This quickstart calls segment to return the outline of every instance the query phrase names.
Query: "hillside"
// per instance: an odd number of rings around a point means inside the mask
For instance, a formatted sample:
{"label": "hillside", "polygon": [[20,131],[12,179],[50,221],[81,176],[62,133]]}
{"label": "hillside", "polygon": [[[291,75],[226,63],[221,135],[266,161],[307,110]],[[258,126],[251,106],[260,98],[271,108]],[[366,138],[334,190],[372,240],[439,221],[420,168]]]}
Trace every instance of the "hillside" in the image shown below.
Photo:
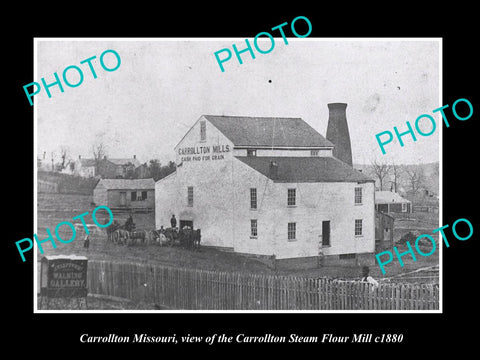
{"label": "hillside", "polygon": [[66,194],[70,194],[93,195],[93,190],[100,179],[94,178],[87,178],[55,172],[38,171],[37,173],[38,185],[38,192],[56,192]]}

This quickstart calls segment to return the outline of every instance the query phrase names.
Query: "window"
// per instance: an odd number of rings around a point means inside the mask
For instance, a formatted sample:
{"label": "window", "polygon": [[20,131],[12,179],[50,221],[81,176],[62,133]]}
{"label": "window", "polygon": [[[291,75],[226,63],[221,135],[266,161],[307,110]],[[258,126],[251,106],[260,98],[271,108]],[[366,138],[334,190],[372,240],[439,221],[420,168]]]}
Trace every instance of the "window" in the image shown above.
{"label": "window", "polygon": [[360,187],[355,187],[355,204],[362,204],[362,188]]}
{"label": "window", "polygon": [[290,206],[295,206],[296,204],[296,189],[288,189],[287,198],[287,205]]}
{"label": "window", "polygon": [[257,237],[258,233],[257,232],[257,220],[255,219],[251,219],[251,235],[249,236],[253,237]]}
{"label": "window", "polygon": [[146,200],[147,198],[147,191],[143,191],[139,192],[133,191],[135,192],[131,192],[131,201],[139,201]]}
{"label": "window", "polygon": [[206,122],[204,121],[200,121],[200,141],[205,141],[206,139]]}
{"label": "window", "polygon": [[294,222],[292,223],[288,223],[288,240],[291,241],[296,240],[296,223]]}
{"label": "window", "polygon": [[388,204],[380,204],[376,205],[378,211],[386,213],[388,213]]}
{"label": "window", "polygon": [[188,206],[193,206],[193,187],[188,187],[187,190],[187,194],[188,192],[187,196]]}
{"label": "window", "polygon": [[362,220],[360,219],[356,219],[355,222],[355,236],[361,236],[362,234]]}
{"label": "window", "polygon": [[253,209],[257,209],[257,189],[255,188],[250,188],[250,208]]}
{"label": "window", "polygon": [[407,212],[407,203],[402,203],[402,212]]}
{"label": "window", "polygon": [[312,155],[310,156],[319,156],[319,150],[311,150],[310,154]]}
{"label": "window", "polygon": [[247,156],[252,157],[256,156],[256,149],[247,149]]}
{"label": "window", "polygon": [[322,221],[322,246],[330,246],[330,221]]}

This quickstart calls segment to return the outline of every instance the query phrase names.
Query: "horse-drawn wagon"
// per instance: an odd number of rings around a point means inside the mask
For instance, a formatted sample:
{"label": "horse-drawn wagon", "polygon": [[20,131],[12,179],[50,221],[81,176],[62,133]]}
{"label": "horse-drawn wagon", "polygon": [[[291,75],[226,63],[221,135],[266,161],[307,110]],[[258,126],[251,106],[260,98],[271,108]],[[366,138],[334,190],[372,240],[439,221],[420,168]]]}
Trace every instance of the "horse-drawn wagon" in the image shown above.
{"label": "horse-drawn wagon", "polygon": [[141,230],[127,231],[124,226],[114,222],[107,230],[107,240],[115,244],[132,246],[133,245],[146,245],[153,244],[163,246],[177,246],[189,249],[197,249],[200,245],[201,237],[201,233],[200,229],[194,229],[186,227],[182,229],[176,228],[169,228],[158,230],[150,230],[152,231]]}
{"label": "horse-drawn wagon", "polygon": [[107,235],[107,240],[115,244],[126,245],[135,245],[139,244],[143,245],[154,244],[164,246],[177,246],[189,249],[197,249],[200,245],[201,237],[201,233],[200,229],[193,229],[187,226],[181,229],[177,227],[172,227],[164,229],[145,231],[147,230],[136,230],[133,222],[127,220],[123,226],[116,220],[106,229]]}
{"label": "horse-drawn wagon", "polygon": [[182,229],[176,228],[167,228],[162,232],[166,239],[166,245],[171,246],[178,246],[190,249],[193,248],[198,248],[200,245],[201,237],[201,233],[200,229],[193,229],[189,227],[186,227]]}

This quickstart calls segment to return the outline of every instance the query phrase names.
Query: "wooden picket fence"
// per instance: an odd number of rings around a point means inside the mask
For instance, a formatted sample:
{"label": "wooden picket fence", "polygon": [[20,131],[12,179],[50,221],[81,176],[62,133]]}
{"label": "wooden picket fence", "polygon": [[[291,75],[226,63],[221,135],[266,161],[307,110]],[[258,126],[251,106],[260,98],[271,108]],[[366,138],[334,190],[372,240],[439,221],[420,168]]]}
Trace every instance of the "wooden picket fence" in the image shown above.
{"label": "wooden picket fence", "polygon": [[247,274],[178,268],[156,265],[89,260],[88,267],[88,288],[90,293],[113,296],[166,306],[172,309],[205,310],[432,310],[439,309],[439,286],[435,284],[412,284],[382,283],[376,288],[366,282],[352,281],[344,281],[322,278],[318,279],[284,276]]}

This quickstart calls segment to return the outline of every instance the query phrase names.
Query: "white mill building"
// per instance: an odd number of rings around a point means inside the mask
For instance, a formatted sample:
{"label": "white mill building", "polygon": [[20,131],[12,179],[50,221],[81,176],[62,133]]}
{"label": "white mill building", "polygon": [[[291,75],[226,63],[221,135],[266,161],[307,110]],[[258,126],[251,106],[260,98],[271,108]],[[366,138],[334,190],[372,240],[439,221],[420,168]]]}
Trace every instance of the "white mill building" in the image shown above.
{"label": "white mill building", "polygon": [[[335,152],[334,145],[300,118],[276,118],[203,115],[192,126],[175,148],[177,168],[175,172],[155,183],[155,208],[156,228],[170,226],[170,218],[174,213],[180,227],[187,225],[202,229],[202,246],[211,246],[268,259],[278,265],[309,267],[317,266],[319,257],[327,259],[359,259],[360,254],[371,255],[375,250],[374,181],[351,167],[351,153],[345,114],[346,104],[329,104],[330,114],[328,134],[344,134],[347,138]],[[347,154],[344,163],[333,155],[343,158]]]}

